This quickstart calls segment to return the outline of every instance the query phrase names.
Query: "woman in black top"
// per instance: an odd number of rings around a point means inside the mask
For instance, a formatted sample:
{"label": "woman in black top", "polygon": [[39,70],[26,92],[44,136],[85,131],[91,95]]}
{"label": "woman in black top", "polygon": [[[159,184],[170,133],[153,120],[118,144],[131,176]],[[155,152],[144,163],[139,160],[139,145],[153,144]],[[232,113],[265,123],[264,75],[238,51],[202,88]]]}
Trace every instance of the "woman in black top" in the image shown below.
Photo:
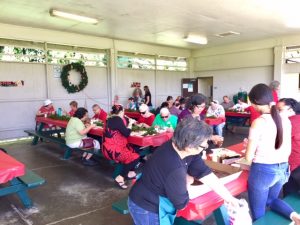
{"label": "woman in black top", "polygon": [[150,159],[145,165],[141,178],[136,183],[131,190],[129,196],[128,206],[135,225],[155,224],[159,224],[159,207],[161,199],[166,198],[176,210],[182,209],[187,205],[189,198],[187,187],[196,179],[207,185],[224,199],[228,203],[236,204],[237,201],[205,164],[200,155],[203,150],[207,148],[207,140],[212,136],[212,130],[210,126],[199,120],[194,118],[187,118],[180,122],[175,130],[172,140],[167,142],[158,148]]}
{"label": "woman in black top", "polygon": [[151,109],[152,108],[151,97],[151,93],[148,86],[144,86],[145,96],[144,95],[145,99],[145,102],[144,103]]}

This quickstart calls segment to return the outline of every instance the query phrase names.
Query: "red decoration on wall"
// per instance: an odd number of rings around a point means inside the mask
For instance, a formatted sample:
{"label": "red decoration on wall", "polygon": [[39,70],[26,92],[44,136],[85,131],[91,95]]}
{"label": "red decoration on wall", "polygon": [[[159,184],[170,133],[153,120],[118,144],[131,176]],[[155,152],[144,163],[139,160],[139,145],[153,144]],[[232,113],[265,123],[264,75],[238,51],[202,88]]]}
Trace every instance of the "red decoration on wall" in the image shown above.
{"label": "red decoration on wall", "polygon": [[139,82],[134,82],[131,84],[131,88],[140,88],[141,87],[141,83]]}
{"label": "red decoration on wall", "polygon": [[20,87],[24,86],[24,82],[23,80],[19,80],[17,81],[0,81],[0,87]]}

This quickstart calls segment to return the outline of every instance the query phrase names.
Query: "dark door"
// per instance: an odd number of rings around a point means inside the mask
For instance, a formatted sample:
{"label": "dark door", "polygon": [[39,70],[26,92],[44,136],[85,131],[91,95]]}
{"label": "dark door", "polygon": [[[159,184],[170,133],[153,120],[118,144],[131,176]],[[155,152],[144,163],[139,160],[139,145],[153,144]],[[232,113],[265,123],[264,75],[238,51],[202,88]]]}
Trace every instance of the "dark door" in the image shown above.
{"label": "dark door", "polygon": [[198,82],[197,78],[183,78],[181,83],[181,87],[182,91],[181,92],[183,97],[189,97],[193,95],[194,94],[198,93]]}

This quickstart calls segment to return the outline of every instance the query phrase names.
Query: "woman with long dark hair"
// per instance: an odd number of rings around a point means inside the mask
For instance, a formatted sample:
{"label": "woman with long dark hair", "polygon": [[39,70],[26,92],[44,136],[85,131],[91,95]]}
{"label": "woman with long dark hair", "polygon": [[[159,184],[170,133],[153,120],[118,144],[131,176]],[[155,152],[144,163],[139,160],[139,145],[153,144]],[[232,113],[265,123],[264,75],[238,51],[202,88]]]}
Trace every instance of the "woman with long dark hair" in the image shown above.
{"label": "woman with long dark hair", "polygon": [[112,116],[107,119],[104,137],[105,137],[102,150],[103,154],[107,159],[112,160],[118,163],[123,163],[123,168],[120,174],[115,179],[120,188],[125,189],[127,188],[125,181],[126,178],[134,178],[136,175],[134,171],[135,166],[138,164],[140,156],[134,150],[130,144],[128,143],[127,138],[131,132],[132,124],[136,121],[130,119],[128,123],[124,117],[124,108],[120,105],[113,105],[111,113]]}
{"label": "woman with long dark hair", "polygon": [[300,105],[295,99],[289,98],[284,98],[279,100],[277,104],[277,108],[278,108],[281,114],[284,114],[288,116],[292,126],[291,139],[292,137],[292,145],[291,154],[289,158],[289,162],[291,173],[288,181],[283,187],[283,194],[284,196],[288,195],[292,193],[296,193],[300,191]]}
{"label": "woman with long dark hair", "polygon": [[145,95],[144,96],[145,101],[144,102],[150,109],[152,108],[151,95],[151,94],[150,90],[148,86],[144,86]]}
{"label": "woman with long dark hair", "polygon": [[253,107],[262,114],[251,124],[246,153],[246,160],[252,163],[250,170],[248,181],[248,192],[250,207],[254,221],[265,215],[266,206],[269,206],[273,210],[294,221],[298,225],[300,224],[300,215],[295,212],[290,206],[280,199],[278,197],[284,183],[288,180],[289,174],[289,169],[288,160],[291,150],[291,124],[287,116],[281,116],[274,103],[273,102],[272,90],[265,84],[256,84],[251,90],[249,94],[249,98]]}

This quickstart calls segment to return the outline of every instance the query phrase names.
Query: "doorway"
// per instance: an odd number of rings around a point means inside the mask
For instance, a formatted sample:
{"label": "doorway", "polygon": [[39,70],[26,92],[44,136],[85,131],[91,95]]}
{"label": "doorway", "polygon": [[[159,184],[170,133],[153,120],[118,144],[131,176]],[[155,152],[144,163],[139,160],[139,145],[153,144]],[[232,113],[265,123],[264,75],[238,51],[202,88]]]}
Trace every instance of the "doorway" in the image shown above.
{"label": "doorway", "polygon": [[198,82],[198,93],[201,93],[205,95],[209,100],[209,102],[213,100],[213,77],[199,77],[197,78]]}

